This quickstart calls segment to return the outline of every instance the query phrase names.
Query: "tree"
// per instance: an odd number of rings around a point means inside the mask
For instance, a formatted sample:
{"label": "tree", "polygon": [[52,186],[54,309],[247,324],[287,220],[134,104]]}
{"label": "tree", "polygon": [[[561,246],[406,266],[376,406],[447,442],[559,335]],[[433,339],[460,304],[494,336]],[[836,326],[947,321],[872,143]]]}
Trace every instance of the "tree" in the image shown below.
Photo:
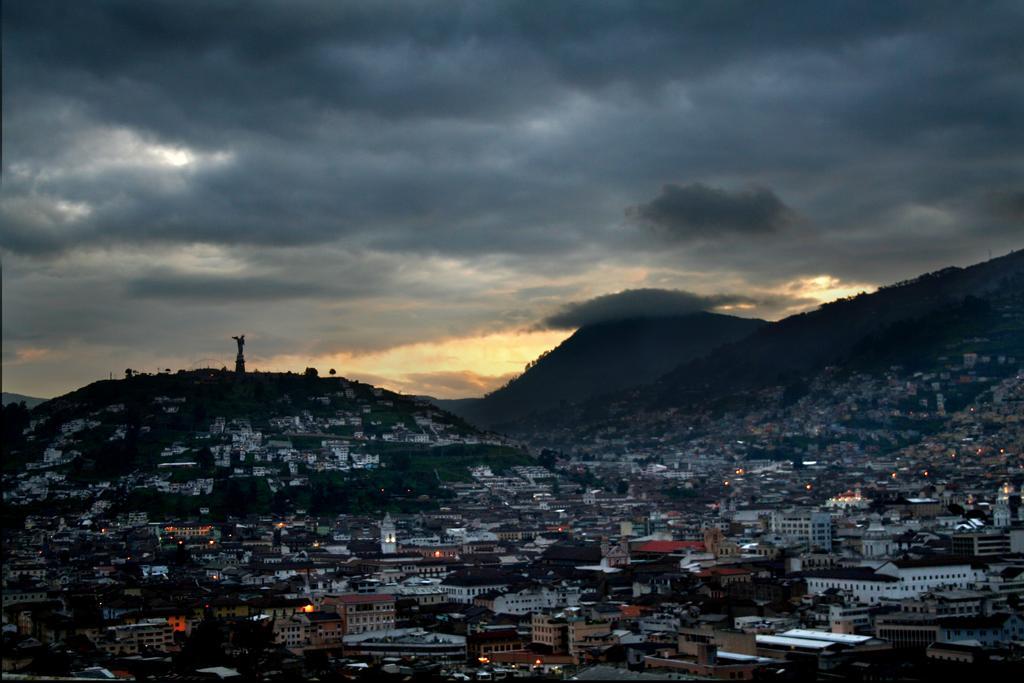
{"label": "tree", "polygon": [[412,464],[412,457],[409,452],[400,451],[393,455],[389,463],[390,467],[397,472],[404,472],[409,470]]}
{"label": "tree", "polygon": [[546,469],[554,471],[557,461],[557,452],[550,449],[543,449],[538,458],[538,464]]}
{"label": "tree", "polygon": [[271,619],[253,620],[236,621],[232,635],[233,644],[241,651],[239,659],[239,670],[247,678],[258,679],[262,660],[267,650],[273,647],[274,636]]}
{"label": "tree", "polygon": [[175,549],[175,558],[174,563],[179,566],[184,566],[190,564],[191,560],[191,556],[187,547],[185,546],[183,541],[178,540]]}
{"label": "tree", "polygon": [[183,670],[191,671],[195,669],[228,663],[227,659],[222,646],[224,639],[220,623],[211,619],[204,619],[193,629],[180,654],[179,661]]}
{"label": "tree", "polygon": [[214,458],[211,449],[207,446],[202,446],[197,453],[197,463],[202,470],[207,470],[214,466]]}
{"label": "tree", "polygon": [[271,512],[278,515],[285,515],[292,509],[292,502],[287,490],[282,488],[273,494],[270,506]]}
{"label": "tree", "polygon": [[201,400],[193,403],[192,413],[194,426],[194,431],[199,431],[200,427],[205,424],[208,415],[206,403]]}
{"label": "tree", "polygon": [[314,672],[319,675],[332,672],[329,665],[329,660],[326,652],[322,650],[309,650],[304,653],[305,657],[305,667],[307,671]]}
{"label": "tree", "polygon": [[329,373],[331,376],[335,376],[337,372],[334,368],[329,369]]}
{"label": "tree", "polygon": [[809,393],[810,388],[806,382],[801,379],[799,379],[786,386],[783,392],[781,403],[782,407],[788,407],[793,405],[801,398]]}
{"label": "tree", "polygon": [[240,485],[238,479],[231,478],[227,480],[225,485],[224,502],[225,512],[230,516],[236,516],[243,517],[249,512],[250,506],[250,500],[242,490]]}
{"label": "tree", "polygon": [[55,676],[69,676],[72,664],[70,653],[66,651],[58,649],[53,647],[45,648],[45,654],[41,654],[35,657],[29,668],[30,672],[44,677]]}
{"label": "tree", "polygon": [[5,455],[11,450],[22,445],[24,441],[24,431],[30,423],[30,412],[24,402],[18,403],[12,402],[5,406],[0,407],[0,415],[2,415],[2,450]]}
{"label": "tree", "polygon": [[304,372],[304,376],[308,378],[318,378],[318,372],[316,368],[311,367],[307,367]]}

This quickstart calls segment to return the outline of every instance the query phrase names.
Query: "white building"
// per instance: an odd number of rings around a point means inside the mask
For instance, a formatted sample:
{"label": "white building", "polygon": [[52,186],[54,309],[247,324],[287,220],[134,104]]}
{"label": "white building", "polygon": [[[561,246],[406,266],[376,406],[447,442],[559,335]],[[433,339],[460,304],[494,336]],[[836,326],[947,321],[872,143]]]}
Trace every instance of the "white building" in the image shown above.
{"label": "white building", "polygon": [[397,550],[396,527],[389,513],[387,513],[381,524],[380,530],[381,548],[382,554],[395,554]]}
{"label": "white building", "polygon": [[522,615],[549,609],[578,606],[580,591],[578,586],[561,586],[557,588],[552,588],[537,586],[529,586],[513,592],[504,593],[494,598],[492,611],[496,613]]}
{"label": "white building", "polygon": [[937,589],[952,588],[964,589],[973,586],[975,582],[984,578],[984,572],[975,570],[970,563],[955,559],[929,558],[928,559],[887,561],[874,568],[867,566],[811,572],[806,575],[808,594],[820,594],[832,589],[851,595],[860,602],[867,604],[876,604],[884,598],[891,599],[912,598]]}
{"label": "white building", "polygon": [[810,547],[828,551],[832,550],[832,519],[830,514],[809,509],[796,509],[787,511],[774,511],[771,516],[771,531],[786,539],[807,544]]}
{"label": "white building", "polygon": [[898,551],[899,545],[885,528],[880,518],[873,514],[868,528],[862,538],[862,555],[867,558],[884,558],[890,556]]}
{"label": "white building", "polygon": [[442,580],[441,587],[447,596],[449,602],[472,604],[475,598],[479,595],[493,591],[507,591],[511,581],[501,573],[489,570],[464,570],[452,574]]}

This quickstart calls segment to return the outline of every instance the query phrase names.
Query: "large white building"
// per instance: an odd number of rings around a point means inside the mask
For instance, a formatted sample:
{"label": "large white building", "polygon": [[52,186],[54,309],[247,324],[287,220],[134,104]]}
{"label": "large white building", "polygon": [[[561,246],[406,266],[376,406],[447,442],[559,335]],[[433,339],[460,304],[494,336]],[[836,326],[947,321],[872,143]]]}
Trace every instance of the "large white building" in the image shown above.
{"label": "large white building", "polygon": [[578,586],[562,586],[555,588],[551,588],[544,586],[530,586],[517,590],[503,593],[493,598],[490,609],[495,613],[523,615],[548,609],[568,607],[575,607],[579,601],[580,590]]}
{"label": "large white building", "polygon": [[884,598],[893,599],[912,598],[937,589],[950,588],[967,589],[984,578],[984,571],[975,569],[970,562],[955,558],[929,558],[918,560],[905,560],[887,561],[875,567],[867,566],[820,571],[806,574],[808,594],[820,594],[832,589],[850,594],[862,603],[875,604]]}
{"label": "large white building", "polygon": [[832,551],[832,519],[830,513],[807,509],[795,509],[786,511],[774,511],[771,516],[771,531],[789,540],[806,544],[811,548]]}
{"label": "large white building", "polygon": [[446,595],[449,602],[472,604],[477,596],[494,591],[504,591],[508,589],[512,581],[505,575],[499,572],[490,570],[463,570],[452,574],[444,578],[441,583],[441,588]]}

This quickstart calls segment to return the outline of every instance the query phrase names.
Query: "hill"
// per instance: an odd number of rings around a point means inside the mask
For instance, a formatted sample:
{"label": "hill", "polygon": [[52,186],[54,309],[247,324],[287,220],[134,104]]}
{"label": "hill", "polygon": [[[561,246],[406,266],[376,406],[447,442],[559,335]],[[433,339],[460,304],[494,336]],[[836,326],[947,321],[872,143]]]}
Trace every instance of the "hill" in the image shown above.
{"label": "hill", "polygon": [[6,392],[2,392],[2,396],[0,396],[0,405],[7,405],[10,403],[25,403],[26,407],[33,408],[49,399],[28,396],[15,393]]}
{"label": "hill", "polygon": [[704,355],[720,345],[743,338],[765,325],[765,321],[703,312],[680,316],[638,318],[606,322],[584,326],[563,342],[528,365],[524,373],[482,399],[465,399],[453,401],[437,401],[437,404],[475,424],[490,427],[510,423],[531,413],[585,400],[604,394],[651,382],[681,363]]}
{"label": "hill", "polygon": [[304,510],[314,513],[429,509],[451,493],[440,488],[441,482],[467,480],[469,466],[488,465],[497,470],[534,461],[527,455],[494,435],[487,435],[429,403],[353,381],[287,373],[250,373],[240,377],[228,371],[200,370],[99,381],[28,410],[17,403],[3,407],[3,463],[5,500],[24,512],[40,505],[76,506],[76,500],[98,499],[117,509],[191,516],[206,508],[212,516]]}
{"label": "hill", "polygon": [[963,353],[1024,358],[1024,250],[966,268],[948,268],[864,294],[826,304],[818,309],[764,325],[745,338],[719,347],[705,356],[681,364],[652,383],[580,402],[568,408],[537,413],[504,427],[509,434],[528,435],[539,443],[560,432],[559,443],[615,424],[637,426],[629,432],[636,438],[653,437],[665,426],[660,416],[706,414],[712,418],[722,411],[753,410],[764,394],[775,387],[791,400],[799,397],[808,383],[828,369],[842,377],[858,371],[880,375],[896,364],[908,370],[947,371]]}
{"label": "hill", "polygon": [[763,327],[745,339],[718,349],[706,357],[682,365],[660,379],[648,394],[649,399],[660,405],[683,405],[712,396],[786,382],[823,367],[846,362],[858,345],[898,324],[903,324],[960,305],[970,297],[982,299],[1013,292],[1024,275],[1024,251],[1017,252],[966,268],[948,268],[889,286],[870,294],[862,294],[823,305],[817,310],[792,316]]}

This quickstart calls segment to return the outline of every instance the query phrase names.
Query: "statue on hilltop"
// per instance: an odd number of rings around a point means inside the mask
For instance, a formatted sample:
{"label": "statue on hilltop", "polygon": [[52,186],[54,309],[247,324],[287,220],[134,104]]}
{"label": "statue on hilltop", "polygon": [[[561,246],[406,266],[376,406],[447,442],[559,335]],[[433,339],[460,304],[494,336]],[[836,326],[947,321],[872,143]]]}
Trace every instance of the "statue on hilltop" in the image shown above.
{"label": "statue on hilltop", "polygon": [[235,363],[235,370],[236,374],[245,374],[245,361],[243,352],[243,348],[245,343],[245,334],[231,337],[236,341],[238,350]]}

